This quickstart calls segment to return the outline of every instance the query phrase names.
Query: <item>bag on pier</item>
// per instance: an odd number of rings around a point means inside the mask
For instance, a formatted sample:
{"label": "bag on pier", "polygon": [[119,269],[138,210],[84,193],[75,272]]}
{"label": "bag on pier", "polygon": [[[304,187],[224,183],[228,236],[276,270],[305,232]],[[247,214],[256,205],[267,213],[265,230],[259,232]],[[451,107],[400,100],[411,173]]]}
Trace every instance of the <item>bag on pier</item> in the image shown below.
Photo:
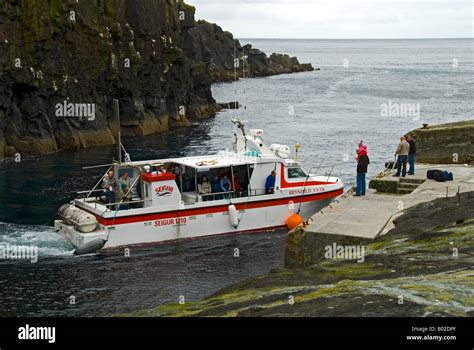
{"label": "bag on pier", "polygon": [[453,176],[452,172],[447,171],[435,170],[428,170],[427,173],[427,177],[428,179],[432,179],[436,181],[441,182],[451,181],[453,180]]}
{"label": "bag on pier", "polygon": [[437,174],[441,173],[441,170],[428,170],[427,173],[427,177],[428,179],[432,179],[433,180],[435,176],[440,176]]}

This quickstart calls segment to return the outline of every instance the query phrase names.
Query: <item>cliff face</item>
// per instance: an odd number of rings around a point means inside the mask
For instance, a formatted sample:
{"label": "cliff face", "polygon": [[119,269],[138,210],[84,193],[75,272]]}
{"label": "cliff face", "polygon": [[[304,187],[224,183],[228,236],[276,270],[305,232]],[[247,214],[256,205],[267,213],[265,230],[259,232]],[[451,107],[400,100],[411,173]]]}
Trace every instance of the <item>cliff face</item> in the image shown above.
{"label": "cliff face", "polygon": [[[66,149],[113,143],[117,127],[113,114],[111,100],[116,97],[120,101],[121,127],[123,134],[130,136],[148,134],[167,130],[171,127],[188,125],[191,118],[212,116],[217,107],[211,93],[211,83],[233,77],[234,57],[238,58],[240,66],[245,51],[233,36],[216,25],[194,19],[195,8],[179,0],[119,0],[97,1],[59,0],[0,0],[0,159],[18,152],[24,155],[46,154]],[[248,77],[312,70],[311,65],[272,66],[271,60],[258,50],[253,50],[247,61]],[[259,65],[253,64],[253,57],[260,57]],[[92,113],[86,114],[87,106]]]}

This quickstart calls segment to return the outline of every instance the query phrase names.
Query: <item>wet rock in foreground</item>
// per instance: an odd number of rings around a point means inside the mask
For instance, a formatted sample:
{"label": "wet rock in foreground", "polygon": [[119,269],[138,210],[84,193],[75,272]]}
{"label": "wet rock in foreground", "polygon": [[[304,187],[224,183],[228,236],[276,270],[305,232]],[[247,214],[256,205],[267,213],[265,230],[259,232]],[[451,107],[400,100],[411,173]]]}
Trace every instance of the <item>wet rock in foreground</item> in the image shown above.
{"label": "wet rock in foreground", "polygon": [[365,245],[365,258],[363,263],[351,260],[321,259],[316,265],[305,268],[281,270],[231,286],[201,301],[188,303],[184,305],[165,305],[149,310],[135,312],[130,316],[240,316],[244,317],[267,316],[317,316],[321,317],[338,316],[474,316],[474,192],[462,194],[460,204],[450,199],[443,198],[411,208],[398,220],[397,227],[385,235]]}

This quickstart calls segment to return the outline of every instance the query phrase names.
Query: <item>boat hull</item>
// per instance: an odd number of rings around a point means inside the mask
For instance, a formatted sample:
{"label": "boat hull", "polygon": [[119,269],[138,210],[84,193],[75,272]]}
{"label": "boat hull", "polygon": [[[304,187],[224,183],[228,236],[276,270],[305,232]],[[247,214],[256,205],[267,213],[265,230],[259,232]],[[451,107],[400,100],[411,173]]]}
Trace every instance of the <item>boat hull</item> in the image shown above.
{"label": "boat hull", "polygon": [[286,226],[286,220],[298,210],[303,219],[307,219],[331,203],[338,196],[342,193],[342,189],[319,196],[317,200],[311,200],[310,196],[306,196],[290,199],[271,200],[236,204],[239,221],[237,227],[233,227],[228,208],[228,204],[211,206],[192,210],[179,210],[152,214],[123,216],[112,219],[98,218],[103,229],[84,234],[67,225],[60,220],[55,221],[55,228],[63,234],[65,238],[77,247],[98,238],[103,239],[107,241],[103,249],[144,245],[228,234],[246,233],[264,231]]}

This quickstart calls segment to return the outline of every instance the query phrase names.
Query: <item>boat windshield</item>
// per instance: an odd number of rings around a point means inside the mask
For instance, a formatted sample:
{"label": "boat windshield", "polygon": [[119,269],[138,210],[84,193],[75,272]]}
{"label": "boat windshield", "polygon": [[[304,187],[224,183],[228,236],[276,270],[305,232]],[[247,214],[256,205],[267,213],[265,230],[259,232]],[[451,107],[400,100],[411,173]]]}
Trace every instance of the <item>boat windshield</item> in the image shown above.
{"label": "boat windshield", "polygon": [[307,176],[306,172],[301,168],[299,167],[296,167],[292,168],[288,168],[288,177],[289,179],[300,178],[306,178]]}

